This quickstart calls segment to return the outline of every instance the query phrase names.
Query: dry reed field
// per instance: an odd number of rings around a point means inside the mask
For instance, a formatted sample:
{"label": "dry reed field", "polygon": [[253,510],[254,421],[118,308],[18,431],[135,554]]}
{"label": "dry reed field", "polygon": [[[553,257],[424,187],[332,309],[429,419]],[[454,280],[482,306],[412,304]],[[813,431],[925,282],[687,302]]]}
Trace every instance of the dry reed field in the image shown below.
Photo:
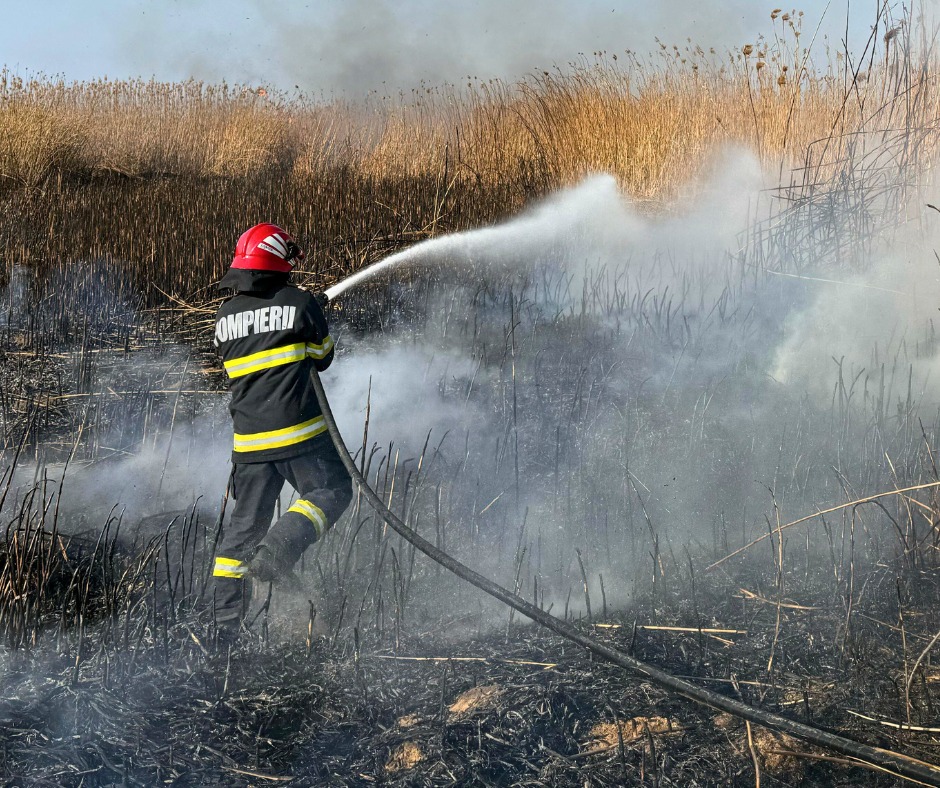
{"label": "dry reed field", "polygon": [[[225,383],[210,346],[215,290],[240,230],[263,219],[289,227],[308,251],[300,281],[320,289],[397,250],[431,239],[419,266],[367,282],[330,306],[339,355],[327,388],[364,474],[391,509],[429,540],[557,617],[638,658],[760,708],[935,764],[937,751],[940,512],[940,414],[927,371],[936,357],[930,222],[940,116],[939,65],[914,18],[879,22],[863,54],[828,53],[796,12],[773,11],[770,35],[729,53],[662,45],[655,54],[609,53],[515,83],[477,82],[349,103],[228,85],[0,78],[0,783],[7,785],[226,785],[743,786],[908,784],[882,771],[696,705],[588,655],[480,596],[422,557],[359,500],[300,565],[303,593],[258,585],[249,634],[232,648],[217,648],[215,624],[202,605],[216,541],[230,511]],[[805,328],[829,298],[864,316],[865,364],[834,349],[839,325]],[[914,273],[911,289],[897,267],[878,267],[898,248]],[[450,233],[485,227],[451,246],[432,246]],[[783,381],[781,359],[806,373]],[[911,314],[900,329],[883,315]],[[826,364],[808,360],[821,343]]]}
{"label": "dry reed field", "polygon": [[135,265],[137,277],[180,295],[218,274],[234,233],[254,217],[272,212],[308,243],[326,281],[359,266],[395,246],[433,234],[485,224],[514,211],[533,198],[597,172],[614,173],[624,191],[659,212],[693,199],[686,185],[713,162],[714,151],[728,145],[753,149],[772,173],[806,167],[804,181],[827,181],[859,146],[858,132],[904,133],[910,136],[909,156],[931,157],[938,106],[931,63],[911,59],[911,34],[893,35],[875,58],[873,50],[857,64],[842,58],[818,66],[798,16],[778,13],[773,37],[725,54],[662,45],[657,56],[604,55],[562,71],[538,73],[518,84],[476,83],[357,103],[320,103],[259,88],[107,80],[69,85],[42,77],[25,80],[6,71],[0,78],[0,185],[8,206],[2,240],[7,265],[112,258]]}

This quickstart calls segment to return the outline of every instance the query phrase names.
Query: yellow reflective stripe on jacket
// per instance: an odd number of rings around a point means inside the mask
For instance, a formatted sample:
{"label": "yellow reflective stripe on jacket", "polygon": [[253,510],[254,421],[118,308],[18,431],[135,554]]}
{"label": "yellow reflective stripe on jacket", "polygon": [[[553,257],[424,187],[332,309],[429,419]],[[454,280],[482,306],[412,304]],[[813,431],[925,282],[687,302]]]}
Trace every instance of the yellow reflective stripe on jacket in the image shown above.
{"label": "yellow reflective stripe on jacket", "polygon": [[304,343],[295,343],[224,361],[224,366],[230,378],[240,377],[255,372],[274,367],[301,361],[307,356],[309,346]]}
{"label": "yellow reflective stripe on jacket", "polygon": [[307,355],[313,358],[320,360],[324,359],[334,347],[333,339],[328,334],[320,344],[312,343],[307,343],[306,348]]}
{"label": "yellow reflective stripe on jacket", "polygon": [[243,578],[248,572],[248,567],[245,562],[233,559],[222,557],[216,557],[213,574],[215,577]]}
{"label": "yellow reflective stripe on jacket", "polygon": [[316,530],[318,539],[321,538],[327,527],[327,520],[325,515],[321,509],[305,499],[299,499],[287,510],[290,512],[295,512],[304,516],[312,522]]}
{"label": "yellow reflective stripe on jacket", "polygon": [[312,438],[326,431],[327,427],[323,417],[320,416],[300,424],[273,431],[250,434],[234,434],[234,452],[245,452],[260,451],[293,445]]}

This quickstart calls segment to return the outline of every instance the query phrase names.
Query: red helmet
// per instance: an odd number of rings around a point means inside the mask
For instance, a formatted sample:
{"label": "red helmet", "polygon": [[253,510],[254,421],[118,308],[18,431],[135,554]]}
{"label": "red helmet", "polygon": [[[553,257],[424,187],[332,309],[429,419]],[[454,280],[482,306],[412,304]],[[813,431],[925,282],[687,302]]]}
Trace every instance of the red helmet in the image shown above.
{"label": "red helmet", "polygon": [[289,272],[293,267],[293,260],[303,261],[305,256],[302,250],[288,233],[277,225],[266,223],[261,223],[251,228],[242,234],[237,243],[232,268],[262,271]]}

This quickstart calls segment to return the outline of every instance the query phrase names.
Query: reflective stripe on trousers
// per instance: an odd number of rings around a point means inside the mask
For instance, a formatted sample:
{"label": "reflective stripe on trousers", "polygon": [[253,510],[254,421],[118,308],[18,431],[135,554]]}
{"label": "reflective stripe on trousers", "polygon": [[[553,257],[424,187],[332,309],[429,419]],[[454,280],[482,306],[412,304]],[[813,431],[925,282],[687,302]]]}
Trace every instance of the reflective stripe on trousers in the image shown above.
{"label": "reflective stripe on trousers", "polygon": [[313,525],[316,531],[317,536],[317,540],[321,539],[328,525],[328,521],[323,511],[309,501],[302,499],[298,499],[287,511],[297,513],[308,519]]}
{"label": "reflective stripe on trousers", "polygon": [[213,574],[216,577],[225,577],[241,579],[247,575],[248,570],[248,566],[245,562],[235,559],[218,556],[216,556]]}

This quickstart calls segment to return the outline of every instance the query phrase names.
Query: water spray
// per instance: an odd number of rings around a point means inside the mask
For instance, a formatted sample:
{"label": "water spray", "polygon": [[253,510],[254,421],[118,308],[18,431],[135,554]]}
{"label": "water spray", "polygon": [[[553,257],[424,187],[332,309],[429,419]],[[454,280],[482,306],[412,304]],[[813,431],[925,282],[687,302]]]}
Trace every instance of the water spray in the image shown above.
{"label": "water spray", "polygon": [[631,234],[640,234],[632,216],[622,210],[621,195],[616,179],[609,175],[596,175],[586,179],[576,186],[558,193],[542,202],[533,209],[497,225],[462,231],[427,239],[368,266],[326,289],[325,294],[330,301],[366,280],[406,263],[445,258],[473,259],[483,257],[507,242],[507,233],[511,233],[515,248],[525,257],[527,246],[535,239],[541,243],[547,236],[558,233],[559,227],[573,227],[589,222],[615,205],[619,211],[611,220]]}
{"label": "water spray", "polygon": [[452,252],[464,246],[467,236],[472,233],[476,237],[489,232],[496,232],[491,227],[477,230],[460,232],[423,241],[402,251],[393,254],[361,270],[326,289],[323,293],[330,302],[352,288],[379,274],[428,254]]}

